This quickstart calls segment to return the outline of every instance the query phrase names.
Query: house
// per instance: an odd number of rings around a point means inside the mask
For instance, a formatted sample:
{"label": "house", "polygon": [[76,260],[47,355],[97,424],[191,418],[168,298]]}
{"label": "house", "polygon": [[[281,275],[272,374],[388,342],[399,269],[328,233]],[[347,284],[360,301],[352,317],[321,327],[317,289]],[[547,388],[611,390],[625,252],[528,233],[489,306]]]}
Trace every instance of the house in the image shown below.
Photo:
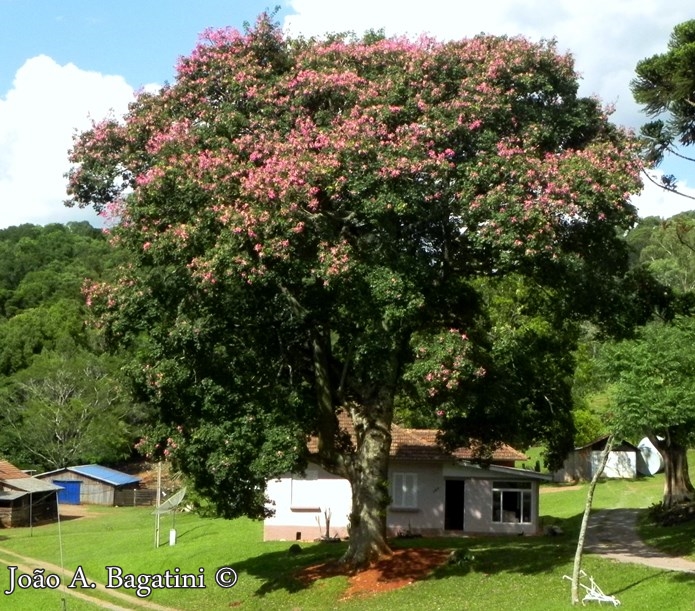
{"label": "house", "polygon": [[[575,448],[564,461],[562,468],[554,473],[553,480],[559,482],[566,482],[582,480],[591,480],[601,461],[601,455],[610,436],[606,435],[583,446]],[[641,450],[630,442],[624,440],[614,444],[608,457],[602,477],[613,479],[632,479],[636,477],[638,472],[644,472],[645,468],[644,461]]]}
{"label": "house", "polygon": [[60,489],[57,485],[32,477],[7,461],[0,460],[0,526],[7,527],[27,526],[39,522],[54,521],[58,515],[57,495]]}
{"label": "house", "polygon": [[140,478],[103,466],[93,464],[87,465],[68,467],[40,474],[35,477],[43,480],[47,480],[62,488],[58,497],[59,502],[65,504],[86,504],[107,505],[111,506],[125,504],[119,501],[119,497],[124,496],[124,492],[131,491],[139,488]]}
{"label": "house", "polygon": [[[490,466],[483,466],[472,461],[474,452],[466,447],[449,454],[436,444],[437,431],[409,429],[393,424],[389,471],[389,481],[392,501],[387,513],[387,528],[391,536],[407,532],[429,536],[449,533],[492,534],[535,534],[539,532],[539,482],[550,480],[549,476],[511,466],[518,460],[528,460],[525,456],[505,444],[494,452]],[[312,540],[326,534],[327,523],[330,519],[329,535],[343,537],[348,534],[348,517],[351,510],[351,489],[348,481],[327,472],[317,464],[311,462],[303,475],[287,474],[268,483],[267,494],[275,514],[264,521],[264,540]],[[309,452],[316,450],[315,439],[309,442]]]}

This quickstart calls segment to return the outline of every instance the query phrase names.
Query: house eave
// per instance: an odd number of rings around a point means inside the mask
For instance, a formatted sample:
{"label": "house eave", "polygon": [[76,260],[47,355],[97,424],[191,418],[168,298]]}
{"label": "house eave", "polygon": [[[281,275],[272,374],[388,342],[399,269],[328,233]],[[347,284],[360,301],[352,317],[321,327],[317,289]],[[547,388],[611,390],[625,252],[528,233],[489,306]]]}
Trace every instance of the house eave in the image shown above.
{"label": "house eave", "polygon": [[457,460],[456,464],[467,468],[479,470],[482,476],[488,473],[538,481],[549,482],[553,481],[552,475],[539,473],[535,471],[530,470],[491,464],[486,466],[479,463],[464,460]]}

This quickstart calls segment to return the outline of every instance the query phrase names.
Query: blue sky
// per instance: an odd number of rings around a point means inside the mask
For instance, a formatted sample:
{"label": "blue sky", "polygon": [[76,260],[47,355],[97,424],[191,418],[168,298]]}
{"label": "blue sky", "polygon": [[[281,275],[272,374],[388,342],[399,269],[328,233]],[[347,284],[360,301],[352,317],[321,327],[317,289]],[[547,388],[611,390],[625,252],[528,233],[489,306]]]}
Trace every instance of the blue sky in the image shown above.
{"label": "blue sky", "polygon": [[[483,31],[495,34],[523,35],[533,40],[556,37],[560,49],[572,51],[582,78],[580,92],[616,105],[615,122],[637,129],[645,118],[631,99],[629,85],[637,60],[664,51],[673,25],[694,17],[690,0],[493,0],[483,3],[461,0],[355,0],[340,3],[323,0],[194,0],[0,0],[0,228],[24,222],[41,223],[82,219],[98,222],[92,212],[63,208],[67,154],[74,131],[89,128],[90,117],[98,120],[108,113],[123,114],[135,90],[172,81],[177,57],[190,53],[204,28],[232,26],[241,29],[244,22],[253,22],[260,12],[281,4],[277,18],[290,35],[320,35],[327,32],[384,28],[387,34],[416,35],[423,32],[445,39],[471,36]],[[681,210],[695,208],[695,201],[666,194],[648,184],[642,196],[635,200],[642,215],[655,214],[667,217]],[[671,160],[662,169],[683,178],[682,187],[695,195],[695,174],[692,165]]]}
{"label": "blue sky", "polygon": [[9,91],[16,70],[29,58],[43,54],[62,64],[72,63],[84,70],[121,75],[136,89],[148,83],[160,83],[174,78],[173,66],[180,55],[188,54],[196,43],[199,33],[207,27],[232,25],[240,29],[244,21],[253,22],[258,14],[274,3],[265,1],[243,0],[5,0],[0,0],[0,92]]}

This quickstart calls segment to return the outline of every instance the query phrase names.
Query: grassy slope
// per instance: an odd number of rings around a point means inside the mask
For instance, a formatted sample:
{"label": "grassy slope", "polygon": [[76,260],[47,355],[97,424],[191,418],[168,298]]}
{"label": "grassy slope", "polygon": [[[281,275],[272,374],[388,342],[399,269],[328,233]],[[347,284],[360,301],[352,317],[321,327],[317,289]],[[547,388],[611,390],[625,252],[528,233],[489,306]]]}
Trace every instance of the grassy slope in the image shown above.
{"label": "grassy slope", "polygon": [[[162,518],[162,547],[153,548],[153,517],[148,509],[124,508],[97,509],[98,516],[66,521],[61,525],[65,566],[72,569],[81,564],[88,577],[105,581],[105,565],[117,565],[131,573],[154,573],[178,567],[184,572],[196,573],[201,566],[205,568],[206,590],[156,590],[148,600],[181,609],[221,610],[240,605],[246,609],[346,609],[460,609],[551,610],[569,607],[569,583],[561,577],[571,571],[576,536],[587,487],[543,493],[540,507],[545,521],[561,523],[566,533],[561,537],[506,537],[399,541],[394,544],[466,549],[475,559],[463,566],[448,566],[436,571],[431,578],[396,591],[361,600],[339,601],[348,580],[342,576],[324,580],[307,587],[291,577],[296,568],[338,556],[345,545],[303,545],[305,551],[295,556],[288,555],[289,542],[261,543],[261,524],[247,520],[226,521],[181,514],[175,519],[179,537],[176,547],[169,547],[165,541],[172,518]],[[665,573],[634,565],[622,565],[588,555],[584,566],[606,592],[615,594],[629,609],[664,609],[663,600],[669,600],[668,609],[691,609],[695,598],[695,582],[688,576]],[[659,477],[635,482],[608,482],[599,484],[594,502],[597,508],[648,506],[660,498],[661,482]],[[57,524],[32,529],[4,530],[0,546],[60,565]],[[59,608],[57,592],[28,591],[12,597],[12,609]],[[232,566],[239,572],[239,583],[226,591],[214,585],[213,575],[219,566]],[[68,597],[68,609],[92,608]],[[8,586],[7,574],[0,570],[0,590]]]}

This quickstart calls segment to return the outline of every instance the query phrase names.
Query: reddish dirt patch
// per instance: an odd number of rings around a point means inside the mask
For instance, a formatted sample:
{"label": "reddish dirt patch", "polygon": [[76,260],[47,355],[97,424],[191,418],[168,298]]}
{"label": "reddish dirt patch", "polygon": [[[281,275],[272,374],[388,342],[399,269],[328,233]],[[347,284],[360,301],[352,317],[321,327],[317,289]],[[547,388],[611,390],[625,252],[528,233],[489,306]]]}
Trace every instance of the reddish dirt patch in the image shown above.
{"label": "reddish dirt patch", "polygon": [[389,591],[401,588],[430,575],[432,571],[446,562],[451,552],[444,550],[422,549],[414,549],[394,550],[390,556],[381,559],[373,564],[369,568],[359,572],[350,572],[342,565],[334,561],[308,567],[299,572],[298,577],[303,583],[310,584],[319,579],[340,575],[349,575],[349,585],[342,599],[360,596],[365,596]]}
{"label": "reddish dirt patch", "polygon": [[548,486],[541,486],[539,490],[541,494],[550,493],[562,492],[570,490],[577,490],[582,488],[582,485],[578,484],[561,484],[559,485],[550,487]]}
{"label": "reddish dirt patch", "polygon": [[[157,490],[159,464],[143,461],[135,463],[130,463],[116,467],[121,471],[140,478],[140,487]],[[179,489],[181,485],[176,476],[172,471],[170,464],[166,462],[161,462],[161,485],[163,490],[167,491]]]}
{"label": "reddish dirt patch", "polygon": [[60,504],[60,517],[63,519],[71,519],[89,517],[95,517],[94,513],[90,511],[89,507],[84,505],[76,505]]}

